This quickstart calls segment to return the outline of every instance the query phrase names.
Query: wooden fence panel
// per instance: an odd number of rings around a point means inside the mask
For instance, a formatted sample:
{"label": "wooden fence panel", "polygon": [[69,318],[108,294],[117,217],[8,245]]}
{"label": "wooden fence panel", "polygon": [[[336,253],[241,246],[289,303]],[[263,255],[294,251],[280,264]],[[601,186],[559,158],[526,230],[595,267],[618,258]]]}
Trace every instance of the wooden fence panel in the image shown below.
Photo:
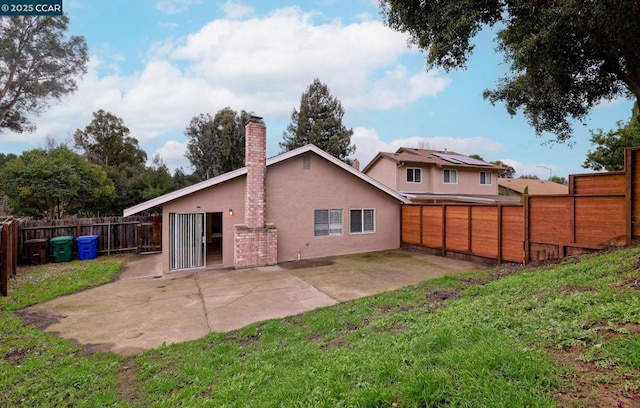
{"label": "wooden fence panel", "polygon": [[496,206],[470,206],[471,214],[470,220],[471,224],[471,250],[472,254],[493,259],[498,259],[499,253],[498,243],[499,241],[499,229],[498,220],[500,207]]}
{"label": "wooden fence panel", "polygon": [[420,231],[421,227],[421,206],[402,205],[401,209],[402,213],[402,239],[404,243],[420,245],[421,243],[420,239],[421,235]]}
{"label": "wooden fence panel", "polygon": [[559,243],[568,243],[573,241],[571,219],[572,215],[571,208],[571,198],[567,196],[528,196],[528,223],[529,233],[527,239],[532,242]]}
{"label": "wooden fence panel", "polygon": [[613,241],[624,238],[626,232],[625,219],[625,198],[620,196],[604,196],[600,197],[575,197],[575,242],[579,243],[605,246],[612,245]]}
{"label": "wooden fence panel", "polygon": [[524,206],[504,206],[500,208],[502,212],[501,219],[501,254],[502,260],[510,262],[524,262],[524,242],[525,238],[524,227]]}
{"label": "wooden fence panel", "polygon": [[445,240],[446,250],[468,253],[470,250],[469,240],[470,224],[469,212],[470,214],[470,207],[466,205],[451,205],[446,207],[445,218],[445,225],[446,231]]}
{"label": "wooden fence panel", "polygon": [[428,247],[438,249],[442,249],[443,245],[443,206],[422,206],[422,245]]}
{"label": "wooden fence panel", "polygon": [[17,237],[17,224],[15,220],[11,219],[5,219],[0,224],[0,294],[7,297],[9,288],[9,278],[16,275],[17,267],[18,244]]}
{"label": "wooden fence panel", "polygon": [[573,185],[569,186],[569,193],[576,195],[589,195],[593,194],[600,195],[607,195],[624,194],[626,186],[626,177],[624,172],[612,172],[608,173],[601,173],[574,175],[571,177]]}

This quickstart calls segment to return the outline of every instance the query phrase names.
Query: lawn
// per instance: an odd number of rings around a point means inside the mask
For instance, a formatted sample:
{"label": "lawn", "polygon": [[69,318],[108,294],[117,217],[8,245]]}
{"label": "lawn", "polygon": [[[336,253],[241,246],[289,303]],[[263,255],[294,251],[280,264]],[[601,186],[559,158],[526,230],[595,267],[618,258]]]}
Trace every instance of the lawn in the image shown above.
{"label": "lawn", "polygon": [[80,346],[44,333],[18,319],[14,310],[114,278],[124,259],[116,256],[52,266],[26,268],[12,284],[11,296],[0,300],[0,406],[84,406],[337,407],[424,407],[617,406],[626,407],[639,406],[640,382],[640,249],[631,248],[535,267],[501,267],[431,280],[400,290],[351,301],[288,318],[255,324],[228,334],[213,333],[198,340],[149,350],[140,356],[124,357],[108,353],[88,353]]}

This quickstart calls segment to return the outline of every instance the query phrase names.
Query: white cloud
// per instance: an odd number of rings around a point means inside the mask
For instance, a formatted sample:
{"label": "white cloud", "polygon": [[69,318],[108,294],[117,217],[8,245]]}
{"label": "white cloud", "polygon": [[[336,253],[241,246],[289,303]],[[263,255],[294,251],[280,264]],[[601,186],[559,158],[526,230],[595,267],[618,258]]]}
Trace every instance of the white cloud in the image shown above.
{"label": "white cloud", "polygon": [[233,19],[239,19],[247,16],[253,14],[254,10],[255,9],[241,2],[229,0],[220,7],[224,13],[226,18]]}
{"label": "white cloud", "polygon": [[[0,141],[17,141],[35,144],[42,143],[47,135],[60,142],[69,138],[77,128],[82,128],[90,122],[94,111],[104,109],[121,118],[141,144],[156,146],[169,139],[180,141],[184,129],[192,117],[202,113],[214,113],[227,106],[237,111],[244,109],[274,120],[287,120],[293,108],[298,106],[301,94],[316,77],[328,85],[332,94],[340,100],[348,113],[361,108],[384,110],[405,106],[421,98],[434,96],[446,88],[451,80],[439,71],[425,72],[423,57],[415,50],[407,48],[407,35],[391,30],[379,21],[370,20],[347,24],[337,20],[328,20],[314,12],[304,12],[298,7],[281,8],[261,17],[246,17],[254,12],[241,3],[232,1],[221,6],[228,14],[242,19],[216,19],[186,37],[161,39],[147,50],[145,63],[139,71],[125,75],[117,69],[118,59],[106,62],[92,57],[88,72],[78,84],[78,91],[50,109],[37,119],[38,131],[30,135],[16,135],[9,132],[0,133]],[[158,1],[157,7],[168,13],[182,11],[194,1]],[[369,149],[363,144],[359,144],[358,151]]]}
{"label": "white cloud", "polygon": [[469,155],[472,154],[490,154],[505,150],[505,148],[502,144],[483,137],[461,138],[442,136],[431,137],[415,136],[394,139],[389,142],[381,140],[379,136],[375,130],[362,127],[355,127],[351,142],[356,145],[356,152],[354,156],[362,163],[361,169],[372,160],[378,152],[394,152],[401,147],[413,147],[424,146],[431,149],[438,150],[447,150]]}
{"label": "white cloud", "polygon": [[149,159],[150,159],[157,154],[162,158],[172,174],[176,168],[181,167],[188,173],[193,170],[189,161],[185,156],[186,148],[186,143],[177,142],[172,140],[167,142],[162,146],[156,150],[155,150],[153,154],[149,155]]}
{"label": "white cloud", "polygon": [[506,164],[514,168],[516,171],[515,177],[519,177],[525,175],[535,175],[543,180],[547,180],[552,175],[562,176],[567,177],[562,166],[545,162],[527,163],[520,162],[512,159],[500,159]]}
{"label": "white cloud", "polygon": [[158,0],[155,5],[158,10],[167,14],[175,14],[187,11],[192,4],[197,4],[201,3],[201,0]]}

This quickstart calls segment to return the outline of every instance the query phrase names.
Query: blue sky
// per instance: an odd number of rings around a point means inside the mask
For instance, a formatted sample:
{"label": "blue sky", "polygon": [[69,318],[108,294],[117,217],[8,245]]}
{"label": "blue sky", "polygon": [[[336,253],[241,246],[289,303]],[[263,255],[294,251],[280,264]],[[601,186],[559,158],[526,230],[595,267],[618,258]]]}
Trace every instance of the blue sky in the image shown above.
{"label": "blue sky", "polygon": [[617,120],[629,121],[633,102],[625,100],[607,101],[592,111],[586,127],[578,123],[572,145],[549,143],[535,135],[523,116],[510,117],[502,105],[493,106],[481,97],[483,90],[493,87],[508,67],[494,50],[493,33],[485,30],[475,39],[476,48],[465,70],[446,73],[440,70],[427,70],[424,53],[407,46],[407,36],[390,30],[382,23],[377,0],[242,1],[172,0],[109,1],[63,0],[63,8],[70,18],[69,33],[86,37],[91,58],[88,73],[78,82],[79,90],[51,107],[46,113],[34,119],[39,129],[31,134],[0,133],[1,152],[18,154],[25,150],[44,146],[46,136],[60,143],[70,142],[76,129],[85,127],[99,108],[121,117],[150,158],[157,153],[172,170],[180,166],[190,172],[189,162],[184,157],[186,138],[183,133],[191,118],[202,113],[214,114],[228,105],[237,112],[244,109],[265,118],[269,157],[280,152],[278,144],[302,93],[315,77],[320,79],[342,103],[345,110],[344,124],[354,130],[355,155],[364,166],[379,151],[394,151],[400,147],[424,146],[482,156],[487,160],[501,160],[515,168],[518,175],[535,174],[542,178],[588,172],[580,166],[590,148],[590,129],[615,129]]}

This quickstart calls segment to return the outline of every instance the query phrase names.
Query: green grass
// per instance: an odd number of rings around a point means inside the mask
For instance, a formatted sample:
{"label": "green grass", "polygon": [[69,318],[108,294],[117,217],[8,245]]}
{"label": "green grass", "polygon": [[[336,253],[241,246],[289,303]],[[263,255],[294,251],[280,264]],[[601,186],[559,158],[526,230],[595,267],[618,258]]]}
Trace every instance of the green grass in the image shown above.
{"label": "green grass", "polygon": [[[212,333],[199,340],[157,348],[136,357],[121,357],[108,353],[85,355],[80,347],[44,333],[30,326],[26,327],[9,311],[75,289],[62,278],[48,277],[14,292],[16,299],[3,302],[0,335],[0,406],[75,406],[240,407],[249,406],[272,407],[416,407],[550,407],[558,405],[558,391],[571,394],[574,375],[571,368],[561,366],[550,356],[550,350],[569,351],[594,368],[594,383],[606,382],[630,395],[640,392],[640,336],[635,329],[640,322],[640,294],[637,288],[639,249],[628,249],[587,257],[537,269],[529,268],[494,281],[492,269],[431,280],[415,286],[312,311],[291,318],[262,322],[228,334]],[[581,402],[569,400],[568,406],[581,406]],[[352,267],[352,257],[343,258]],[[80,275],[95,275],[85,269]],[[605,405],[611,401],[595,399]]]}

